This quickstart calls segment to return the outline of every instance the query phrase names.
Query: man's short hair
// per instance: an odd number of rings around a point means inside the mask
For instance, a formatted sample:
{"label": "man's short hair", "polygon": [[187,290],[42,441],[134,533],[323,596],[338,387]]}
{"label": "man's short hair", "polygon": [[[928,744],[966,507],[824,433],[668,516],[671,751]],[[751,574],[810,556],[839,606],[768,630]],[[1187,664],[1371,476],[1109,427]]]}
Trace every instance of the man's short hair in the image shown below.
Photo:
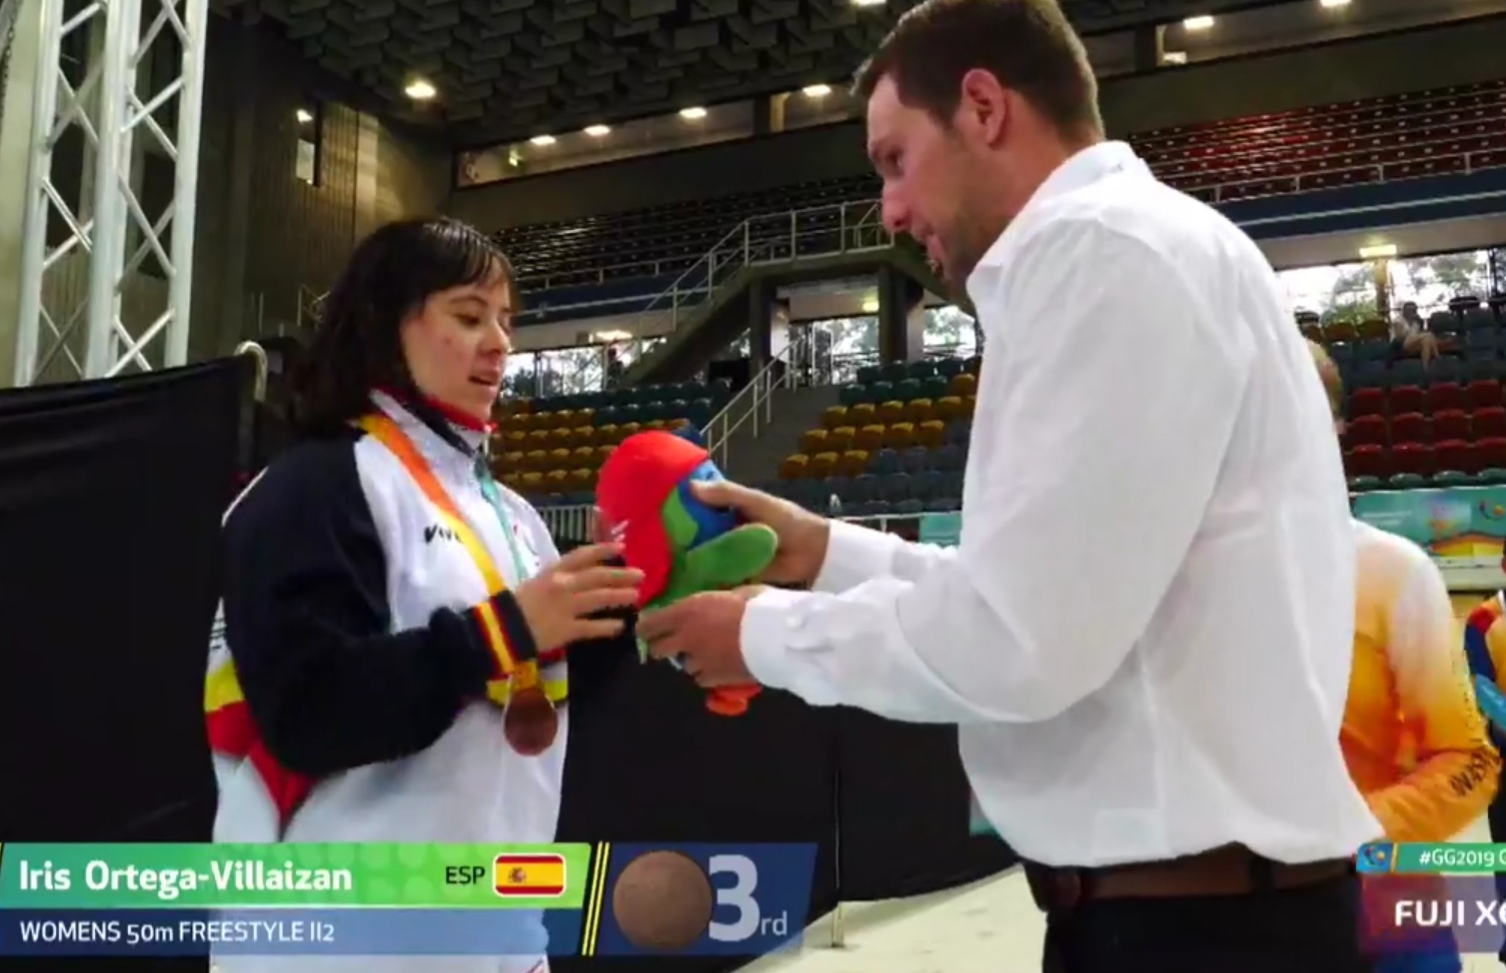
{"label": "man's short hair", "polygon": [[1344,393],[1342,375],[1324,346],[1308,338],[1307,343],[1327,395],[1333,416],[1337,419],[1341,417]]}
{"label": "man's short hair", "polygon": [[901,16],[898,23],[856,75],[854,91],[867,100],[883,77],[892,77],[902,104],[924,110],[944,126],[950,124],[960,101],[962,77],[973,68],[991,71],[1003,86],[1017,92],[1063,135],[1101,135],[1103,127],[1097,101],[1097,83],[1084,46],[1056,0],[926,0]]}

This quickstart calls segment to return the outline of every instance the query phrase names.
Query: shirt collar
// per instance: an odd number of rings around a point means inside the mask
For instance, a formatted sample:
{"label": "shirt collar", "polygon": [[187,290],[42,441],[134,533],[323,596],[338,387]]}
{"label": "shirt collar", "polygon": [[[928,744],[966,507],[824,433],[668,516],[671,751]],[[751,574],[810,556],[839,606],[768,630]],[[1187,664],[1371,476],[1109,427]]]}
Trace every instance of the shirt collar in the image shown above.
{"label": "shirt collar", "polygon": [[[447,420],[436,413],[436,420],[444,423],[443,431],[434,428],[390,392],[378,390],[371,393],[372,402],[378,409],[391,418],[410,439],[429,463],[450,465],[460,459],[467,464],[473,463],[483,450],[488,440],[486,429]],[[466,453],[456,446],[465,446]]]}
{"label": "shirt collar", "polygon": [[1060,164],[1037,189],[1026,204],[985,253],[966,282],[969,296],[977,305],[981,271],[990,278],[1004,262],[1012,241],[1018,237],[1029,216],[1046,201],[1084,188],[1112,175],[1128,171],[1150,172],[1127,143],[1120,141],[1103,141],[1079,151]]}

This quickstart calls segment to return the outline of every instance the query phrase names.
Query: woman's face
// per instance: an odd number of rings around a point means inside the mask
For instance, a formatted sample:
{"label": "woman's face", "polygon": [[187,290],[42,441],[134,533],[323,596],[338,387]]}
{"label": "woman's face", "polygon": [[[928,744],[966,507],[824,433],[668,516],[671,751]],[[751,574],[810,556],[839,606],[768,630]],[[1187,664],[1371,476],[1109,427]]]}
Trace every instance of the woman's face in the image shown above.
{"label": "woman's face", "polygon": [[423,393],[442,404],[483,422],[488,420],[500,393],[507,356],[511,348],[512,318],[511,286],[500,272],[488,280],[435,293],[403,323],[400,334],[404,356],[415,385]]}

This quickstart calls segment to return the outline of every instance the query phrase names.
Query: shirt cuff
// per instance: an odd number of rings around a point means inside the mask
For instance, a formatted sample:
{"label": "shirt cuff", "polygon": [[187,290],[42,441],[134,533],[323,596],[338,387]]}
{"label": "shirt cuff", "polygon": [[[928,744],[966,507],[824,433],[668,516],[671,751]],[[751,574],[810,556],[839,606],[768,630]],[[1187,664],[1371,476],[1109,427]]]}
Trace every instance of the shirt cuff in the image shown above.
{"label": "shirt cuff", "polygon": [[840,594],[875,577],[890,573],[896,539],[891,535],[844,521],[834,520],[830,522],[830,531],[825,559],[812,586],[812,590],[834,594]]}
{"label": "shirt cuff", "polygon": [[792,692],[797,696],[802,695],[798,684],[800,674],[788,644],[788,633],[798,616],[797,607],[811,596],[807,593],[778,589],[766,589],[747,603],[740,628],[740,642],[744,662],[754,679],[763,686]]}

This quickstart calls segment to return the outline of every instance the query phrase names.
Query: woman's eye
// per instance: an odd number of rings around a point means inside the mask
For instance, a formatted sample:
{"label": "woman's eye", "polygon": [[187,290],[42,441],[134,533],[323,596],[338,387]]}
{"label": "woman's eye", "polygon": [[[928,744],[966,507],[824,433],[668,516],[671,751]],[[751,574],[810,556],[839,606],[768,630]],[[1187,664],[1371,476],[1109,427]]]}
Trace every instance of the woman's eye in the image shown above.
{"label": "woman's eye", "polygon": [[481,323],[481,319],[473,315],[462,315],[458,317],[462,324],[469,328],[478,327]]}

